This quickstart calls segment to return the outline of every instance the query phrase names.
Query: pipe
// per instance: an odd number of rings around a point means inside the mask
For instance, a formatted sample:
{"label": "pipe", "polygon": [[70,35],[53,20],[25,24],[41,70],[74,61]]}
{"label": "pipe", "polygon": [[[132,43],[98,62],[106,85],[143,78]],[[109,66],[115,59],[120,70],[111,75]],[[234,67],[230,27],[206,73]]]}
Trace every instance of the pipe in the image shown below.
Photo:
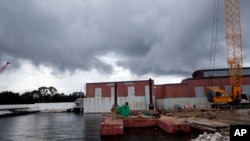
{"label": "pipe", "polygon": [[152,91],[152,79],[150,77],[149,82],[149,87],[150,97],[149,95],[150,99],[150,104],[154,105],[153,104]]}
{"label": "pipe", "polygon": [[114,95],[114,104],[116,107],[117,103],[117,81],[115,84],[115,88],[114,92],[115,90]]}

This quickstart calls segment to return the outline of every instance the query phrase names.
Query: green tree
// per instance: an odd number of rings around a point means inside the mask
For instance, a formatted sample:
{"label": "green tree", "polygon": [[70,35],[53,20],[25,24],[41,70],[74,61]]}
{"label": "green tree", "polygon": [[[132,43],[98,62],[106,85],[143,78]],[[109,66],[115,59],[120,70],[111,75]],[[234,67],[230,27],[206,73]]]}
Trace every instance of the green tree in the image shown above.
{"label": "green tree", "polygon": [[20,93],[16,93],[9,91],[3,91],[5,92],[1,92],[0,95],[0,104],[21,104],[22,102],[21,98],[19,94]]}
{"label": "green tree", "polygon": [[22,94],[21,97],[21,103],[24,104],[33,104],[34,103],[34,99],[32,93],[30,92],[26,92]]}
{"label": "green tree", "polygon": [[45,86],[38,88],[38,90],[42,97],[42,102],[45,102],[45,98],[49,91],[50,90],[46,87]]}
{"label": "green tree", "polygon": [[38,90],[33,90],[31,93],[32,96],[34,100],[34,103],[37,103],[42,101],[42,96]]}
{"label": "green tree", "polygon": [[49,90],[50,98],[50,103],[51,101],[53,96],[57,93],[57,89],[51,86],[47,89]]}

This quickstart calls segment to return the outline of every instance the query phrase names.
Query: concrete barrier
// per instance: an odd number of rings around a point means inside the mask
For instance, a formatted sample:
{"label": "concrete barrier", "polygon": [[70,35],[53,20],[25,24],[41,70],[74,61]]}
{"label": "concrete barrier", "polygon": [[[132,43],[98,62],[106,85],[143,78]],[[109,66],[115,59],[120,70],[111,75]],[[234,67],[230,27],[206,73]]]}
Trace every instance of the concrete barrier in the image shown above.
{"label": "concrete barrier", "polygon": [[35,109],[43,111],[48,110],[54,110],[52,111],[61,110],[66,110],[74,107],[75,105],[75,103],[73,102],[61,102],[59,103],[40,103],[30,104],[26,104],[10,105],[0,105],[0,110],[8,109],[19,108],[28,108]]}
{"label": "concrete barrier", "polygon": [[162,129],[166,131],[168,133],[179,133],[177,132],[189,133],[190,131],[190,127],[188,123],[181,122],[174,118],[170,117],[162,116],[158,121],[158,126]]}

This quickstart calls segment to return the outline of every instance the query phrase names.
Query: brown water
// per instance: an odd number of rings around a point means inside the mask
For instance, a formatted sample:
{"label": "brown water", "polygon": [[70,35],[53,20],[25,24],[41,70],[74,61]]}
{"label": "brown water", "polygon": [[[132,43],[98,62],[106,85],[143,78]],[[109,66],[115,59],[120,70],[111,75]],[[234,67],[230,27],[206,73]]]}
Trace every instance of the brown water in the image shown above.
{"label": "brown water", "polygon": [[34,114],[13,117],[5,118],[0,118],[0,140],[3,141],[70,141],[120,141],[177,141],[186,141],[197,137],[200,132],[193,131],[189,134],[179,135],[174,134],[169,134],[157,127],[143,128],[124,128],[124,135],[114,136],[100,136],[100,124],[105,117],[105,115],[101,114],[86,114],[64,113],[38,113]]}

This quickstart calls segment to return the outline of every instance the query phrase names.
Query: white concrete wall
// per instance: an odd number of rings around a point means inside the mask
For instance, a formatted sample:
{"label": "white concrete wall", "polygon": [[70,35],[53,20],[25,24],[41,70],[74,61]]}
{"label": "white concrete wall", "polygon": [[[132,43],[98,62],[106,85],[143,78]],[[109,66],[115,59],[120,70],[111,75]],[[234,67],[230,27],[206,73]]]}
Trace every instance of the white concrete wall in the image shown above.
{"label": "white concrete wall", "polygon": [[46,110],[64,110],[72,108],[76,105],[75,104],[74,102],[61,102],[59,103],[37,103],[35,104],[38,109],[43,111]]}
{"label": "white concrete wall", "polygon": [[[155,100],[157,109],[174,109],[175,104],[176,105],[185,106],[189,104],[190,105],[196,105],[196,107],[204,107],[202,108],[210,107],[210,105],[207,101],[207,97],[201,97],[197,98],[175,98],[157,99]],[[114,103],[114,98],[105,98],[99,97],[101,98],[84,98],[84,113],[95,113],[110,112],[111,108]],[[32,104],[12,105],[0,105],[0,109],[13,108],[26,108],[24,107],[32,108],[44,111],[47,110],[64,110],[72,108],[75,106],[75,102],[67,102],[63,103],[40,103]],[[148,110],[148,106],[146,103],[147,101],[145,96],[137,96],[135,97],[118,97],[117,102],[119,106],[123,105],[126,102],[128,102],[131,110]]]}
{"label": "white concrete wall", "polygon": [[[175,105],[185,106],[189,105],[191,106],[196,105],[196,107],[202,108],[206,108],[210,107],[210,105],[207,101],[207,98],[205,97],[200,97],[196,98],[171,98],[161,99],[155,100],[156,104],[156,107],[159,109],[174,109],[175,107]],[[110,112],[111,109],[113,104],[114,104],[114,99],[109,97],[105,98],[101,97],[99,98],[84,98],[84,113],[95,113]],[[126,101],[128,102],[131,110],[148,110],[148,106],[147,101],[145,96],[138,96],[134,97],[118,97],[117,102],[120,107],[123,103],[124,105]]]}
{"label": "white concrete wall", "polygon": [[[109,97],[105,98],[102,97],[98,98],[84,98],[84,113],[95,113],[110,112],[112,107],[114,103],[114,99]],[[117,100],[117,104],[120,106],[124,104],[126,103],[124,102],[128,102],[131,110],[144,110],[148,109],[148,105],[146,103],[146,97],[144,96],[137,96],[133,97],[118,97]]]}
{"label": "white concrete wall", "polygon": [[12,105],[0,105],[0,111],[1,109],[14,108],[32,108],[44,111],[45,110],[64,110],[72,108],[76,105],[75,104],[74,102],[64,102],[60,103],[44,103],[28,104]]}
{"label": "white concrete wall", "polygon": [[195,97],[193,98],[172,98],[160,99],[156,100],[156,105],[158,109],[174,109],[175,107],[175,105],[180,105],[181,107],[189,105],[191,106],[196,105],[196,107],[202,108],[206,108],[210,107],[210,103],[208,101],[207,103],[207,98],[205,97]]}
{"label": "white concrete wall", "polygon": [[36,108],[36,105],[34,104],[21,104],[17,105],[0,105],[0,110],[3,109],[16,108]]}

